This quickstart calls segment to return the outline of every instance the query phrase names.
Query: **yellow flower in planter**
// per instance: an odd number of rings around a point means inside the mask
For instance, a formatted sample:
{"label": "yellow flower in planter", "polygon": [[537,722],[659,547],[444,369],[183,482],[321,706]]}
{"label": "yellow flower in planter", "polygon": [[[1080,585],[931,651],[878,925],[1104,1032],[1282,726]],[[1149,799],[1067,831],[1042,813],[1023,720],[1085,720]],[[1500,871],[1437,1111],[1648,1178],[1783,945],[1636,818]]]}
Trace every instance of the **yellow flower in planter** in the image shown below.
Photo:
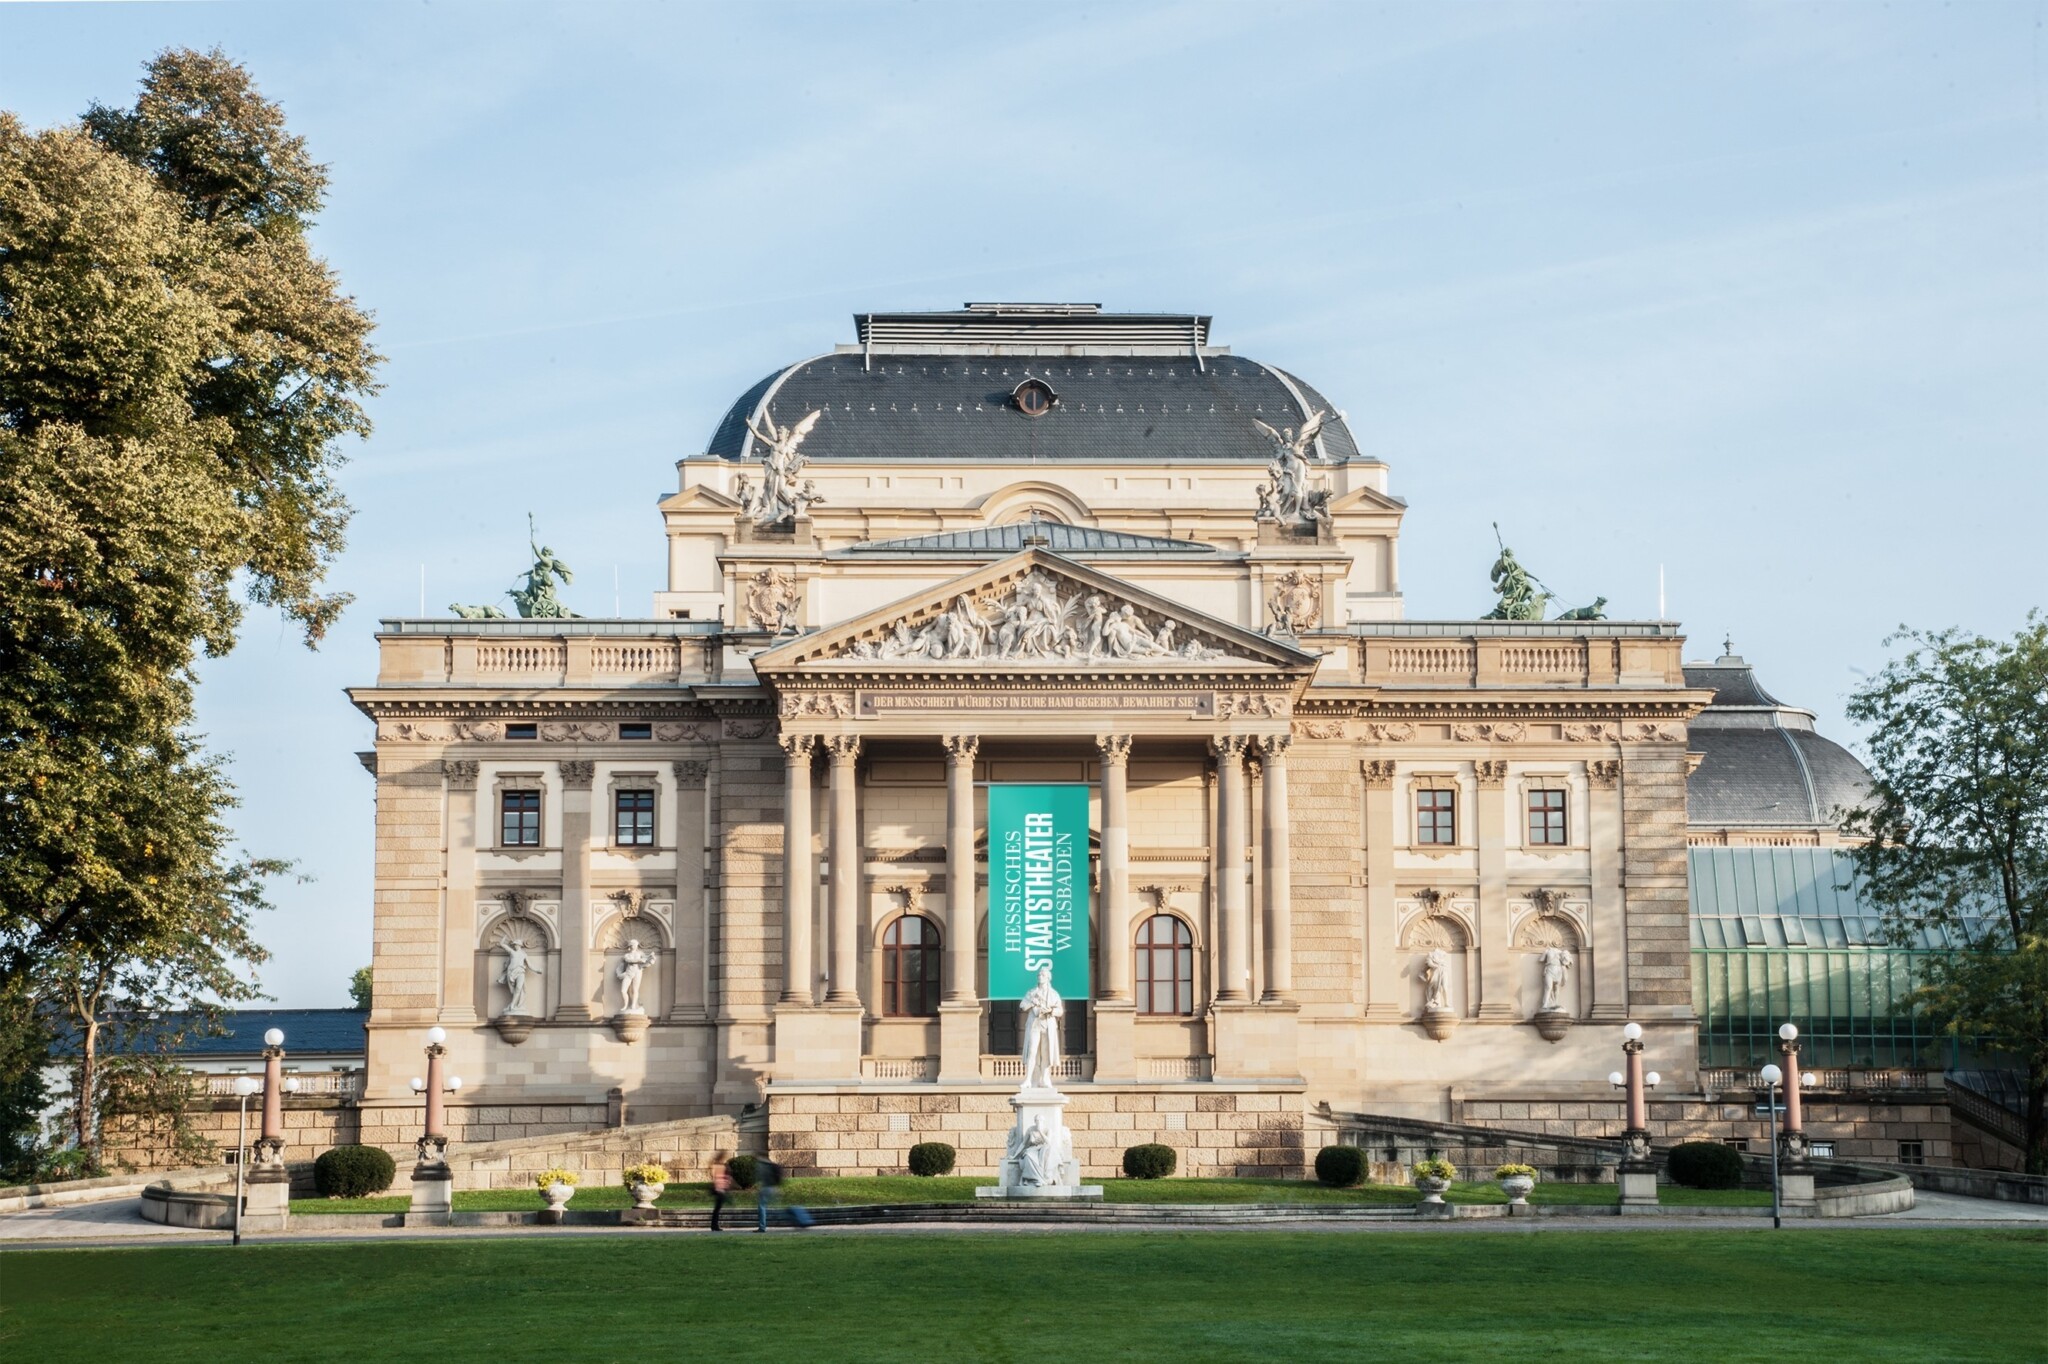
{"label": "yellow flower in planter", "polygon": [[552,1168],[538,1173],[535,1177],[536,1188],[544,1190],[555,1184],[564,1184],[573,1188],[579,1184],[581,1178],[574,1172],[559,1168]]}

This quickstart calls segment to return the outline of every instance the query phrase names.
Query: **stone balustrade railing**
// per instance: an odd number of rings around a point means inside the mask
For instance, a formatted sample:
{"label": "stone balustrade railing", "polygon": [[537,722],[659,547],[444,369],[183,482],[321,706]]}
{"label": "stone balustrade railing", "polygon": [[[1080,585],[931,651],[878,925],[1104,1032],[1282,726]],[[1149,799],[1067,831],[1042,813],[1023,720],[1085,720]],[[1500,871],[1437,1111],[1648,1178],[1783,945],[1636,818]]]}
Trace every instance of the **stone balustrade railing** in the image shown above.
{"label": "stone balustrade railing", "polygon": [[[1922,1069],[1872,1069],[1818,1068],[1805,1071],[1816,1077],[1813,1089],[1823,1092],[1842,1092],[1939,1089],[1944,1086],[1941,1072]],[[1702,1090],[1708,1093],[1751,1090],[1762,1091],[1764,1087],[1757,1070],[1734,1068],[1701,1069],[1700,1078]]]}
{"label": "stone balustrade railing", "polygon": [[1483,622],[1364,622],[1351,627],[1354,675],[1363,683],[1394,688],[1517,688],[1576,689],[1682,685],[1681,642],[1674,627],[1659,623],[1605,622]]}
{"label": "stone balustrade railing", "polygon": [[[342,1072],[288,1073],[286,1078],[298,1080],[298,1088],[287,1097],[301,1098],[314,1097],[348,1099],[360,1099],[364,1090],[364,1074],[359,1071]],[[209,1098],[235,1098],[234,1083],[240,1075],[208,1073],[193,1076],[194,1095]],[[260,1074],[254,1074],[253,1079],[261,1080]]]}

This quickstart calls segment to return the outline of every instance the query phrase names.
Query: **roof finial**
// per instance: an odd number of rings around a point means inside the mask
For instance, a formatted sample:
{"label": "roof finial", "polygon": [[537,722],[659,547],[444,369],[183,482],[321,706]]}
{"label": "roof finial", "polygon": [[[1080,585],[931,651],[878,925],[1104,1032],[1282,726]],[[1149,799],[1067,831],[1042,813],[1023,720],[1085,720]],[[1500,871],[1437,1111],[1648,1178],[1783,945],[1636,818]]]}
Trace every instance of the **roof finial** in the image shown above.
{"label": "roof finial", "polygon": [[1724,634],[1724,655],[1733,655],[1732,640],[1732,633]]}

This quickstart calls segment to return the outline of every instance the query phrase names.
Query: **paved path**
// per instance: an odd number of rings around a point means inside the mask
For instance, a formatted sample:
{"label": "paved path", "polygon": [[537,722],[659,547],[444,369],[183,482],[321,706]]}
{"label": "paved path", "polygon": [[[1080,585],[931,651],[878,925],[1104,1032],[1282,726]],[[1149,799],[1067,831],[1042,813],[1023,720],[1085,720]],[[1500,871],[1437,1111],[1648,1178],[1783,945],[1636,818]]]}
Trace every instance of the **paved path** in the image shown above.
{"label": "paved path", "polygon": [[222,1237],[224,1233],[168,1227],[141,1217],[139,1196],[56,1208],[29,1210],[0,1216],[0,1243],[86,1239],[103,1242],[111,1238],[195,1238]]}
{"label": "paved path", "polygon": [[1950,1221],[2040,1223],[2048,1222],[2048,1206],[1975,1198],[1924,1190],[1916,1192],[1914,1209],[1901,1213],[1892,1214],[1881,1220],[1888,1222],[1936,1220]]}

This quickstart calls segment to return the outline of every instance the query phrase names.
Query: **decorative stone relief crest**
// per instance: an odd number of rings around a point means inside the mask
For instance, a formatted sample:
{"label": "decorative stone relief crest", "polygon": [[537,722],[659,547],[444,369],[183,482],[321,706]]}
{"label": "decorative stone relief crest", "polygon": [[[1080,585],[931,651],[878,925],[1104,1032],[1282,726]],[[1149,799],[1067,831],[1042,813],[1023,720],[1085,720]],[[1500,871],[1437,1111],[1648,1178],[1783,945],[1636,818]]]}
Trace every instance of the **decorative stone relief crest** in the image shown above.
{"label": "decorative stone relief crest", "polygon": [[1597,722],[1584,723],[1568,722],[1560,725],[1560,735],[1567,742],[1597,742],[1609,740],[1614,737],[1613,727],[1605,723]]}
{"label": "decorative stone relief crest", "polygon": [[1267,693],[1234,694],[1218,693],[1215,699],[1215,715],[1221,719],[1240,717],[1284,718],[1290,713],[1290,699],[1283,695]]}
{"label": "decorative stone relief crest", "polygon": [[1456,723],[1451,726],[1452,739],[1463,742],[1519,742],[1526,737],[1527,726],[1519,721],[1498,723]]}
{"label": "decorative stone relief crest", "polygon": [[1684,740],[1685,736],[1682,725],[1663,722],[1634,722],[1626,725],[1624,737],[1628,740],[1636,742],[1676,743]]}
{"label": "decorative stone relief crest", "polygon": [[1391,786],[1395,776],[1396,764],[1390,760],[1366,760],[1361,763],[1361,771],[1367,786],[1373,788],[1386,788]]}
{"label": "decorative stone relief crest", "polygon": [[1296,720],[1292,727],[1295,736],[1305,739],[1340,740],[1348,736],[1347,724],[1341,719],[1320,720]]}
{"label": "decorative stone relief crest", "polygon": [[1509,765],[1505,760],[1481,760],[1474,763],[1475,774],[1479,787],[1487,789],[1500,789],[1507,778]]}
{"label": "decorative stone relief crest", "polygon": [[1417,731],[1414,724],[1406,722],[1371,722],[1366,725],[1367,734],[1373,740],[1383,742],[1407,742],[1413,739]]}
{"label": "decorative stone relief crest", "polygon": [[850,697],[837,693],[801,693],[784,695],[780,698],[779,713],[782,719],[813,717],[820,718],[849,718],[854,711]]}
{"label": "decorative stone relief crest", "polygon": [[926,890],[923,882],[905,882],[879,887],[884,894],[901,896],[903,900],[903,912],[910,915],[920,915],[923,911],[923,898]]}
{"label": "decorative stone relief crest", "polygon": [[709,762],[701,760],[683,760],[673,763],[673,772],[678,785],[687,788],[699,788],[704,786],[708,780]]}
{"label": "decorative stone relief crest", "polygon": [[1590,783],[1597,789],[1613,789],[1617,784],[1621,771],[1620,761],[1615,759],[1606,759],[1587,762],[1586,769]]}
{"label": "decorative stone relief crest", "polygon": [[1564,898],[1563,892],[1545,888],[1533,888],[1526,892],[1525,899],[1541,913],[1554,913],[1563,902]]}
{"label": "decorative stone relief crest", "polygon": [[725,721],[723,728],[725,738],[735,740],[746,741],[757,740],[766,736],[772,727],[772,721],[765,719],[734,719]]}
{"label": "decorative stone relief crest", "polygon": [[793,577],[787,569],[772,567],[763,569],[750,577],[744,604],[754,628],[770,630],[776,633],[795,633],[797,629],[795,615],[800,599]]}
{"label": "decorative stone relief crest", "polygon": [[629,916],[639,915],[648,898],[643,890],[635,889],[618,889],[609,893],[606,898],[618,906],[621,912]]}
{"label": "decorative stone relief crest", "polygon": [[1178,638],[1182,623],[1099,593],[1079,589],[1063,594],[1060,579],[1036,568],[1019,579],[978,594],[962,593],[937,615],[914,627],[908,618],[896,620],[879,639],[855,640],[840,656],[879,661],[1053,661],[1078,663],[1141,660],[1212,661],[1228,656],[1203,637]]}
{"label": "decorative stone relief crest", "polygon": [[666,743],[691,742],[709,742],[710,738],[705,725],[697,723],[675,722],[664,722],[654,724],[653,734],[658,741]]}
{"label": "decorative stone relief crest", "polygon": [[615,736],[614,726],[606,722],[581,722],[542,722],[537,727],[538,736],[543,740],[551,742],[583,741],[588,742],[608,742]]}
{"label": "decorative stone relief crest", "polygon": [[1435,889],[1425,887],[1414,892],[1413,899],[1426,910],[1435,909],[1444,899],[1443,893]]}
{"label": "decorative stone relief crest", "polygon": [[451,791],[475,791],[478,782],[479,764],[476,760],[461,760],[443,759],[442,772]]}
{"label": "decorative stone relief crest", "polygon": [[1316,627],[1321,622],[1322,606],[1322,580],[1298,568],[1279,575],[1268,598],[1268,606],[1272,621],[1270,632],[1291,636]]}
{"label": "decorative stone relief crest", "polygon": [[585,790],[591,787],[594,776],[595,762],[586,760],[561,761],[558,765],[565,788],[573,790]]}

